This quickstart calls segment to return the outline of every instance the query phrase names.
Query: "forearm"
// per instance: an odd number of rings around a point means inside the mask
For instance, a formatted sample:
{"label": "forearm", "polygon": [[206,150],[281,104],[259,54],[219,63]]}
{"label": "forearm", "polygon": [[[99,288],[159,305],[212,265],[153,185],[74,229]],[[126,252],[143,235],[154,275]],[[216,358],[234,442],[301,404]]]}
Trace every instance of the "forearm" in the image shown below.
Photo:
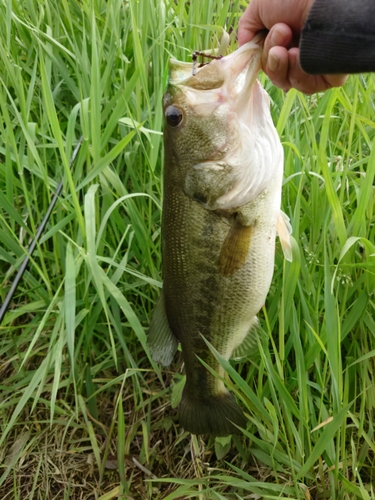
{"label": "forearm", "polygon": [[300,60],[303,70],[311,74],[355,73],[371,71],[375,71],[375,0],[315,0],[303,29],[300,47]]}

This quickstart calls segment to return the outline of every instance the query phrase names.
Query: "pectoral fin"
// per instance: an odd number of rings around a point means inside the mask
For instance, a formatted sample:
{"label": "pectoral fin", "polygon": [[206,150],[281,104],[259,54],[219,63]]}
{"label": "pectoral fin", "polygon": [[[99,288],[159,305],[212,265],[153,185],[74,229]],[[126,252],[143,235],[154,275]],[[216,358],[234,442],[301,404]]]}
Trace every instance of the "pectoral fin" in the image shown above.
{"label": "pectoral fin", "polygon": [[242,267],[246,260],[249,252],[252,237],[254,229],[254,226],[245,226],[235,219],[222,246],[219,258],[219,269],[221,274],[226,277],[233,275],[238,270]]}
{"label": "pectoral fin", "polygon": [[178,346],[178,341],[170,329],[165,309],[164,293],[162,291],[154,310],[149,329],[147,343],[150,349],[152,357],[154,361],[163,365],[168,367],[171,363]]}
{"label": "pectoral fin", "polygon": [[290,236],[292,232],[292,228],[289,217],[281,210],[277,222],[277,233],[279,237],[285,258],[287,260],[292,263],[292,249]]}

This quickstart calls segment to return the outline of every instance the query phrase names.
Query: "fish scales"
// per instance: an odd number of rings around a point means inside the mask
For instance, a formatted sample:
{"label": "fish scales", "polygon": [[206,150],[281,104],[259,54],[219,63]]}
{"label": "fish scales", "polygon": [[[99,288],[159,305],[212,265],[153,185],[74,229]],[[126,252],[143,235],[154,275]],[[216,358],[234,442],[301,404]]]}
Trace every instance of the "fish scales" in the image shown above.
{"label": "fish scales", "polygon": [[[190,77],[191,65],[173,60],[170,64],[170,79],[164,98],[166,121],[164,132],[165,158],[162,232],[163,290],[151,322],[148,341],[153,358],[162,364],[169,365],[180,341],[187,376],[180,406],[180,424],[194,434],[228,435],[247,425],[240,407],[224,385],[225,372],[207,345],[205,339],[226,359],[230,358],[234,350],[242,343],[256,321],[256,315],[264,303],[272,279],[276,230],[280,214],[283,155],[281,144],[270,117],[268,97],[255,78],[260,68],[261,47],[251,42],[232,54],[201,68],[195,77]],[[204,365],[202,361],[213,369],[220,377],[213,375]]]}

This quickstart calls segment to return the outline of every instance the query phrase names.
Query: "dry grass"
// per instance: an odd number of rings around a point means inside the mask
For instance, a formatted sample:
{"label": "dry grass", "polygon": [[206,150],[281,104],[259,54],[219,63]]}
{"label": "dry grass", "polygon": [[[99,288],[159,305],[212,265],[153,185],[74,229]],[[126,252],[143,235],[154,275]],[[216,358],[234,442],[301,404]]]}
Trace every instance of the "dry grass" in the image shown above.
{"label": "dry grass", "polygon": [[[2,500],[17,498],[91,500],[101,498],[116,498],[120,493],[121,478],[118,470],[119,464],[117,459],[118,435],[113,430],[118,425],[114,421],[119,394],[117,390],[109,400],[107,393],[97,397],[99,420],[95,419],[88,413],[99,448],[102,462],[98,465],[87,426],[74,407],[74,395],[58,394],[64,398],[56,401],[59,417],[50,422],[49,393],[43,393],[32,414],[25,411],[20,415],[18,424],[14,426],[1,450],[0,461],[0,474],[8,474],[1,487]],[[195,438],[184,432],[177,426],[177,410],[172,409],[158,380],[151,372],[142,389],[145,396],[145,406],[135,410],[133,403],[133,386],[126,383],[121,394],[127,426],[125,438],[129,448],[125,456],[125,477],[131,489],[123,498],[133,499],[164,498],[177,488],[173,483],[160,483],[158,479],[167,478],[186,479],[203,477],[207,474],[219,473],[221,462],[216,460],[212,442],[208,449],[204,440]],[[149,408],[147,416],[151,430],[147,447],[149,455],[147,464],[142,457],[145,449],[144,436],[139,426],[145,421],[145,409]],[[112,382],[108,372],[105,377],[93,381],[99,390],[101,385]],[[164,384],[169,385],[172,376],[168,373]],[[261,470],[254,467],[250,471],[260,475]],[[12,374],[8,370],[6,378],[11,379]],[[233,453],[226,456],[235,460]]]}

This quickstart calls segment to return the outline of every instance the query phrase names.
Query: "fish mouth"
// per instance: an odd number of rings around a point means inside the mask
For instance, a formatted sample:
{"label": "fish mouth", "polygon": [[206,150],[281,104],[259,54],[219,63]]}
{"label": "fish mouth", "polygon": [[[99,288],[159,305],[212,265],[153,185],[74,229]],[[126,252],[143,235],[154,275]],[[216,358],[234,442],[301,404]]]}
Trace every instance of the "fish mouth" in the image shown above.
{"label": "fish mouth", "polygon": [[[215,98],[210,98],[205,92],[202,97],[205,103],[212,101],[223,102],[229,98],[235,99],[244,94],[246,95],[251,89],[261,68],[262,40],[258,38],[258,43],[252,41],[245,44],[234,52],[219,59],[215,59],[201,67],[197,66],[192,62],[183,62],[172,58],[169,63],[169,84],[174,85],[183,86],[185,92],[189,90],[199,95],[202,95],[201,91],[215,91]],[[193,96],[189,96],[189,100]],[[195,73],[193,76],[193,69]]]}
{"label": "fish mouth", "polygon": [[[164,97],[164,106],[170,104],[170,100],[178,102],[181,98],[191,113],[198,117],[207,117],[217,112],[218,107],[222,107],[221,113],[227,113],[228,132],[225,142],[233,139],[233,128],[229,122],[244,123],[251,122],[254,109],[252,96],[258,74],[261,68],[262,40],[258,40],[259,44],[253,41],[249,42],[230,54],[219,59],[215,59],[203,66],[196,68],[196,74],[192,74],[195,65],[191,62],[183,62],[171,59],[169,65],[169,85]],[[214,153],[219,155],[226,149],[224,144]],[[212,157],[204,160],[214,160]]]}
{"label": "fish mouth", "polygon": [[[184,63],[174,60],[170,61],[170,84],[176,89],[170,89],[177,103],[180,98],[190,115],[198,119],[203,118],[213,138],[212,143],[216,145],[205,157],[201,157],[185,174],[184,193],[210,210],[231,210],[243,206],[254,199],[270,185],[278,172],[282,171],[283,151],[269,111],[270,100],[267,94],[256,79],[261,66],[262,44],[251,41],[232,53],[197,69],[197,73],[192,75],[193,63]],[[223,125],[215,130],[215,121]]]}
{"label": "fish mouth", "polygon": [[177,85],[181,84],[192,76],[193,66],[193,62],[187,62],[176,60],[178,59],[171,58],[169,61],[169,75],[168,82],[172,85]]}

